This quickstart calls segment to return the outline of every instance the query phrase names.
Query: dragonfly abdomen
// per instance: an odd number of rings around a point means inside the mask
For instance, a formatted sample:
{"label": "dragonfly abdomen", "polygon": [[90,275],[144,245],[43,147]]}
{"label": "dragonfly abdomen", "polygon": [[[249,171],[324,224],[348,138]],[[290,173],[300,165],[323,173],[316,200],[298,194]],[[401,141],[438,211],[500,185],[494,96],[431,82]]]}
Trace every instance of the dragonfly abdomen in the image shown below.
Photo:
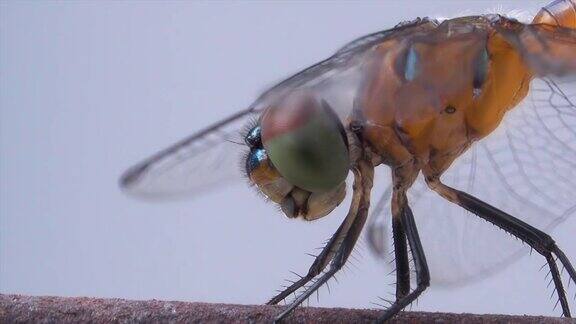
{"label": "dragonfly abdomen", "polygon": [[576,28],[576,2],[573,0],[558,0],[549,4],[541,9],[538,14],[534,18],[532,23],[537,24],[541,23],[571,28]]}

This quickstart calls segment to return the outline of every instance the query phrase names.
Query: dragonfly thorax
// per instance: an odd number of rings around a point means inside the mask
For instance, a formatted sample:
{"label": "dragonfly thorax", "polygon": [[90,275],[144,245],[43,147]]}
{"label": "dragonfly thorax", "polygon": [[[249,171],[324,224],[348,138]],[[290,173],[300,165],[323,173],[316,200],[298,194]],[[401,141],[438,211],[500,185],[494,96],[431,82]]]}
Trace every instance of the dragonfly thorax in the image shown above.
{"label": "dragonfly thorax", "polygon": [[364,137],[385,162],[394,168],[415,163],[417,168],[438,176],[474,142],[483,138],[496,129],[507,112],[515,106],[525,97],[532,75],[522,58],[504,38],[494,33],[491,26],[485,18],[478,16],[449,20],[437,26],[421,26],[422,34],[399,40],[394,39],[376,46],[364,67],[363,89],[359,92],[358,101],[364,120]]}

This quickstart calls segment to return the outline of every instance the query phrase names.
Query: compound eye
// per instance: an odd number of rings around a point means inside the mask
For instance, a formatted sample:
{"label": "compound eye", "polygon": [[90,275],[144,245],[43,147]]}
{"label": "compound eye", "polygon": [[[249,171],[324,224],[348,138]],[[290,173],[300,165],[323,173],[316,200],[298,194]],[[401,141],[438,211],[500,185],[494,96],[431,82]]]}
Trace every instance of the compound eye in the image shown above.
{"label": "compound eye", "polygon": [[261,126],[257,125],[251,129],[246,135],[244,139],[245,143],[250,147],[253,148],[262,147],[261,134]]}
{"label": "compound eye", "polygon": [[260,167],[261,163],[264,163],[268,158],[264,149],[260,148],[261,149],[254,149],[250,151],[246,159],[246,164],[245,166],[246,170],[246,174],[250,175],[252,172]]}
{"label": "compound eye", "polygon": [[344,181],[349,171],[349,158],[345,132],[339,119],[326,102],[319,102],[310,94],[300,92],[293,95],[276,107],[271,107],[263,114],[260,124],[262,128],[262,143],[273,165],[286,180],[296,186],[311,192],[326,192],[334,189]]}
{"label": "compound eye", "polygon": [[287,194],[288,195],[294,187],[278,173],[271,164],[269,159],[264,149],[260,148],[256,148],[251,150],[246,158],[246,172],[252,183],[256,184],[262,193],[274,202],[281,203]]}

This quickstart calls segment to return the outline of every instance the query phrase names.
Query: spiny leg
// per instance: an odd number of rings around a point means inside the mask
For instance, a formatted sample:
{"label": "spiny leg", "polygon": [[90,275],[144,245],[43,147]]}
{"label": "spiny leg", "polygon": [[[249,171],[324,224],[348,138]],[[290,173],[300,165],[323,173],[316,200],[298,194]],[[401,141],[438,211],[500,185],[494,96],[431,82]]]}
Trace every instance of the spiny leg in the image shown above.
{"label": "spiny leg", "polygon": [[393,217],[392,220],[393,237],[394,243],[394,249],[396,269],[396,301],[406,296],[410,290],[410,271],[408,255],[406,235],[400,217]]}
{"label": "spiny leg", "polygon": [[280,314],[276,317],[275,321],[280,321],[304,301],[313,293],[323,285],[337,272],[342,268],[352,250],[361,231],[367,217],[367,212],[360,211],[361,215],[356,218],[353,225],[345,239],[340,246],[337,253],[330,264],[330,269],[326,272],[309,287],[301,294]]}
{"label": "spiny leg", "polygon": [[339,247],[347,235],[357,215],[361,198],[361,175],[359,170],[355,169],[353,171],[354,175],[353,196],[349,211],[346,217],[338,229],[334,234],[310,267],[307,275],[299,279],[267,302],[268,305],[274,305],[283,300],[302,287],[303,287],[322,272],[333,258]]}
{"label": "spiny leg", "polygon": [[567,257],[563,251],[559,249],[559,248],[556,244],[552,249],[552,253],[556,255],[560,261],[563,266],[566,270],[574,283],[576,283],[576,270]]}
{"label": "spiny leg", "polygon": [[[405,192],[395,194],[395,197],[400,205],[400,222],[406,234],[410,248],[413,257],[416,274],[417,287],[411,292],[399,299],[388,308],[379,320],[381,322],[385,322],[391,318],[404,308],[413,302],[430,284],[430,276],[428,267],[417,229],[413,214],[405,196]],[[405,259],[409,256],[405,252]]]}
{"label": "spiny leg", "polygon": [[307,274],[291,284],[267,302],[267,305],[273,305],[277,304],[308,283],[322,272],[325,268],[333,256],[339,242],[339,238],[343,236],[347,230],[346,226],[347,220],[345,220],[331,238],[322,250],[320,254],[316,257]]}
{"label": "spiny leg", "polygon": [[336,250],[332,257],[329,270],[327,271],[310,286],[305,289],[285,310],[276,317],[275,322],[280,321],[284,318],[313,293],[329,280],[337,272],[343,267],[351,253],[364,226],[367,218],[370,200],[370,193],[373,182],[373,167],[363,161],[359,161],[359,169],[354,170],[355,177],[353,202],[348,215],[343,224],[346,223],[346,219],[352,219],[351,223],[346,229],[343,239],[339,242]]}
{"label": "spiny leg", "polygon": [[549,235],[530,225],[496,208],[465,192],[457,190],[441,183],[437,177],[425,177],[429,187],[437,192],[446,199],[458,205],[508,232],[521,240],[545,257],[549,266],[563,312],[564,317],[571,317],[570,311],[564,287],[554,257],[555,254],[567,271],[572,281],[576,281],[576,271],[566,256]]}

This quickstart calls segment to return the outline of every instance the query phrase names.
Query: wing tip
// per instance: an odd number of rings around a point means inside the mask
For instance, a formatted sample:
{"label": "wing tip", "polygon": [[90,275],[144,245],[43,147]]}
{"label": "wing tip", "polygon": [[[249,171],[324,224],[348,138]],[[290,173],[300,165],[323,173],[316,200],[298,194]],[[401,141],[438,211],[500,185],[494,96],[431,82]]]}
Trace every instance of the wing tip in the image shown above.
{"label": "wing tip", "polygon": [[138,164],[128,169],[120,176],[119,181],[119,185],[122,190],[128,191],[133,188],[139,181],[144,173],[150,165],[149,163],[141,163],[143,164]]}

